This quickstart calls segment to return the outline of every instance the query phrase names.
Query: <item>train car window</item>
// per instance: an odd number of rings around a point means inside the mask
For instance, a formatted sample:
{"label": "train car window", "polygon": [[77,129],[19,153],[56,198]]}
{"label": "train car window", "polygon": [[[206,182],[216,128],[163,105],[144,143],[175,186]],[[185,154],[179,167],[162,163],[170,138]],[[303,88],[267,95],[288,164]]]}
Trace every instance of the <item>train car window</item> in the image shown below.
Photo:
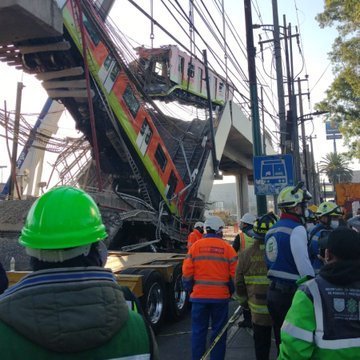
{"label": "train car window", "polygon": [[157,161],[162,171],[164,171],[166,167],[167,163],[167,160],[164,152],[160,144],[158,144],[155,154],[155,158]]}
{"label": "train car window", "polygon": [[110,78],[114,83],[118,75],[120,70],[118,64],[115,64],[110,74]]}
{"label": "train car window", "polygon": [[83,15],[83,23],[87,31],[95,46],[97,46],[99,43],[100,42],[100,38],[92,24],[89,22],[85,15]]}
{"label": "train car window", "polygon": [[194,78],[195,72],[195,68],[193,64],[189,63],[188,68],[188,77],[193,78]]}
{"label": "train car window", "polygon": [[172,170],[169,178],[168,185],[169,186],[168,191],[166,195],[168,199],[171,199],[174,193],[178,182],[176,177],[173,171]]}
{"label": "train car window", "polygon": [[163,63],[159,62],[156,62],[155,67],[155,73],[160,76],[163,76]]}
{"label": "train car window", "polygon": [[109,70],[111,64],[113,60],[113,57],[110,55],[108,55],[105,60],[104,63],[104,68],[107,70]]}
{"label": "train car window", "polygon": [[132,90],[130,85],[128,85],[123,95],[123,98],[130,111],[134,118],[135,118],[140,107],[140,103],[139,102],[136,98]]}

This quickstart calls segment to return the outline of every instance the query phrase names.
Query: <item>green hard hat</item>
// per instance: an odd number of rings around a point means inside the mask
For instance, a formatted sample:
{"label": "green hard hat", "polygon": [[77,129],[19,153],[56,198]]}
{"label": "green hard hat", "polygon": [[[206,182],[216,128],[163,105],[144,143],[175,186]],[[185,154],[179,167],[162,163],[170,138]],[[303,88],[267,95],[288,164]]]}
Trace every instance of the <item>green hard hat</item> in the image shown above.
{"label": "green hard hat", "polygon": [[94,200],[87,193],[80,189],[66,186],[62,186],[51,190],[40,197],[32,206],[29,211],[19,239],[20,244],[33,249],[63,249],[81,246],[97,242],[106,238],[107,234],[98,208]]}

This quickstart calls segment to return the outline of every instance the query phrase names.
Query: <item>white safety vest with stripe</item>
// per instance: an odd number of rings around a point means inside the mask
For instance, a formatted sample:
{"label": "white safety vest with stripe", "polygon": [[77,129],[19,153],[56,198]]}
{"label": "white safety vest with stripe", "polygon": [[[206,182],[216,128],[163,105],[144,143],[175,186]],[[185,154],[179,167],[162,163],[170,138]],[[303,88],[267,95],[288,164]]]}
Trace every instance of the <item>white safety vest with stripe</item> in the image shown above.
{"label": "white safety vest with stripe", "polygon": [[290,354],[299,353],[299,359],[354,359],[360,357],[360,283],[349,285],[345,287],[336,286],[320,276],[301,285],[294,298],[292,307],[287,315],[281,330],[282,343],[279,359],[288,359]]}
{"label": "white safety vest with stripe", "polygon": [[290,236],[294,228],[301,226],[299,223],[289,219],[280,219],[267,233],[265,239],[265,251],[266,257],[265,257],[268,269],[268,277],[272,280],[279,280],[284,282],[295,283],[300,277],[298,270],[295,263],[290,244]]}

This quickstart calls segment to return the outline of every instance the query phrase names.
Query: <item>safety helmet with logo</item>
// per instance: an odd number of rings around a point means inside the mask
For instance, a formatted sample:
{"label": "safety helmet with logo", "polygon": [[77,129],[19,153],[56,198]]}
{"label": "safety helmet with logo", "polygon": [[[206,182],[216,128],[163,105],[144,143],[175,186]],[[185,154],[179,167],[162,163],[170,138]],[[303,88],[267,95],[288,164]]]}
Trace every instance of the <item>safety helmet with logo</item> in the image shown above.
{"label": "safety helmet with logo", "polygon": [[204,223],[199,221],[195,223],[194,228],[204,228]]}
{"label": "safety helmet with logo", "polygon": [[320,204],[315,214],[319,218],[322,216],[327,216],[325,215],[332,216],[341,216],[342,214],[342,212],[340,208],[336,203],[330,202],[324,202]]}
{"label": "safety helmet with logo", "polygon": [[278,221],[278,217],[272,212],[270,212],[260,217],[255,220],[253,228],[254,238],[260,239],[264,239],[266,234],[273,225]]}
{"label": "safety helmet with logo", "polygon": [[220,232],[225,226],[225,225],[222,219],[217,216],[211,216],[205,220],[204,226],[207,231],[210,230],[212,230],[216,232]]}
{"label": "safety helmet with logo", "polygon": [[[19,239],[19,243],[27,248],[28,254],[45,261],[62,261],[89,252],[91,244],[105,239],[107,235],[99,210],[94,200],[83,190],[72,187],[62,186],[51,190],[40,197],[32,206],[29,211]],[[47,253],[44,259],[42,259],[41,253]],[[59,254],[59,250],[66,250]],[[51,254],[52,249],[54,254]]]}
{"label": "safety helmet with logo", "polygon": [[245,224],[253,225],[255,220],[256,220],[256,218],[253,214],[249,213],[245,213],[240,220],[240,222],[247,223]]}
{"label": "safety helmet with logo", "polygon": [[303,182],[299,182],[296,186],[290,186],[283,188],[280,192],[278,196],[277,203],[279,208],[291,208],[302,204],[307,202],[308,201],[312,198],[311,194],[304,187],[303,189],[304,184]]}

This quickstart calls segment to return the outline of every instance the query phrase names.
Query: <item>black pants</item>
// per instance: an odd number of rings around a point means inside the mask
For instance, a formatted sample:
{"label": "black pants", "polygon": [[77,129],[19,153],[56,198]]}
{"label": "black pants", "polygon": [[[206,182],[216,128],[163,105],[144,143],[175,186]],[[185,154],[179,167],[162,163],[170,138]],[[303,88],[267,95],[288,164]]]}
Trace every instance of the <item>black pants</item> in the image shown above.
{"label": "black pants", "polygon": [[272,327],[270,326],[265,326],[257,325],[253,323],[253,334],[255,349],[256,360],[269,360],[269,356],[271,345],[271,335]]}
{"label": "black pants", "polygon": [[294,294],[295,294],[296,288],[285,290],[281,290],[274,287],[271,284],[268,291],[267,302],[268,309],[273,321],[273,324],[275,340],[278,352],[279,354],[279,348],[281,340],[280,335],[280,330],[283,323],[286,315],[291,305]]}

